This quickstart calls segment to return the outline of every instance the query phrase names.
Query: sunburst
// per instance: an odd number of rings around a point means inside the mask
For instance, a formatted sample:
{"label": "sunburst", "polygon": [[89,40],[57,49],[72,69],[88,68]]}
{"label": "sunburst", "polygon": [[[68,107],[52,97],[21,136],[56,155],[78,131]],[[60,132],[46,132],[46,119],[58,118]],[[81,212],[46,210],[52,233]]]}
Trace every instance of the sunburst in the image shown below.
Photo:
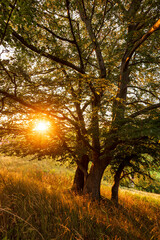
{"label": "sunburst", "polygon": [[42,132],[40,133],[44,132],[47,132],[49,130],[50,126],[50,122],[45,120],[37,120],[35,123],[33,130],[37,132]]}

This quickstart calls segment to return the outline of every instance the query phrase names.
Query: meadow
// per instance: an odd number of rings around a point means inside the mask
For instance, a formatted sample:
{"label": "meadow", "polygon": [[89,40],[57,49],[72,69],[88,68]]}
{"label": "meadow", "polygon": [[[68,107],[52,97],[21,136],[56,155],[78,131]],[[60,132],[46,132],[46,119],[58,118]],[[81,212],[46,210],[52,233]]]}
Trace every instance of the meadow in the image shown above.
{"label": "meadow", "polygon": [[141,191],[131,191],[127,189],[120,189],[119,206],[115,206],[110,200],[110,185],[102,184],[101,192],[104,199],[101,202],[91,201],[88,196],[79,196],[70,191],[73,179],[73,170],[66,167],[57,166],[51,161],[32,161],[9,157],[1,157],[0,158],[0,239],[3,240],[90,240],[160,240],[160,195],[156,194],[140,192]]}

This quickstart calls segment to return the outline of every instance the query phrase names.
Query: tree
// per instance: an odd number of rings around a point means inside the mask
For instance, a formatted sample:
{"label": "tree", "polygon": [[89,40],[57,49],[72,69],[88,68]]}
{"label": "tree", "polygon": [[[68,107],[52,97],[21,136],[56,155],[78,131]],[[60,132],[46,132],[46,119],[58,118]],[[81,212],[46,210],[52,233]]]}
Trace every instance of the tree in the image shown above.
{"label": "tree", "polygon": [[[141,131],[141,127],[145,119],[150,118],[150,122],[154,123],[154,119],[158,117],[160,104],[158,94],[159,85],[158,78],[158,50],[160,22],[159,15],[159,1],[139,0],[134,1],[128,0],[124,3],[120,0],[110,1],[87,1],[81,0],[45,1],[41,2],[36,1],[16,1],[12,4],[8,1],[2,1],[1,6],[4,15],[1,21],[1,41],[4,45],[8,44],[13,48],[23,63],[24,59],[30,73],[33,68],[32,61],[38,59],[35,68],[44,68],[43,74],[47,72],[47,79],[44,74],[41,79],[30,75],[30,79],[25,79],[24,74],[22,79],[15,81],[1,61],[2,69],[9,80],[6,85],[4,77],[0,80],[4,83],[0,89],[2,97],[2,107],[4,102],[4,98],[11,99],[30,109],[50,116],[58,121],[61,131],[57,132],[64,148],[75,157],[80,172],[80,177],[76,178],[74,183],[85,193],[91,194],[95,198],[99,198],[101,178],[106,167],[114,162],[116,153],[120,146],[128,144],[128,135],[133,135],[129,142],[133,144],[139,140],[134,135],[134,130],[142,132],[142,136],[148,142],[154,141],[156,146],[159,139],[158,124],[154,125],[157,130],[152,135],[149,129]],[[83,156],[87,156],[88,160],[93,162],[88,174],[87,165],[83,166]],[[125,165],[125,158],[115,160],[117,164]],[[81,161],[76,159],[81,154]],[[125,129],[129,130],[124,137]],[[23,93],[27,86],[28,92]],[[78,154],[80,148],[84,149]]]}
{"label": "tree", "polygon": [[[112,200],[117,203],[118,203],[118,192],[121,179],[128,178],[134,183],[133,179],[131,178],[135,175],[141,176],[141,175],[145,178],[153,179],[151,176],[153,171],[158,171],[159,163],[159,159],[160,153],[158,141],[156,142],[152,134],[152,138],[149,132],[155,131],[153,130],[158,128],[154,127],[156,126],[157,119],[154,120],[154,125],[152,119],[152,125],[149,124],[149,119],[147,119],[147,125],[146,122],[146,118],[143,122],[144,126],[142,127],[141,128],[141,132],[137,137],[136,130],[135,128],[134,136],[129,136],[128,140],[124,145],[123,143],[119,145],[115,151],[114,161],[112,161],[111,165],[111,169],[114,173],[114,183],[112,187]],[[146,135],[146,129],[148,133]],[[154,133],[154,137],[156,136]],[[147,127],[148,129],[145,128]],[[126,135],[125,138],[127,137]]]}

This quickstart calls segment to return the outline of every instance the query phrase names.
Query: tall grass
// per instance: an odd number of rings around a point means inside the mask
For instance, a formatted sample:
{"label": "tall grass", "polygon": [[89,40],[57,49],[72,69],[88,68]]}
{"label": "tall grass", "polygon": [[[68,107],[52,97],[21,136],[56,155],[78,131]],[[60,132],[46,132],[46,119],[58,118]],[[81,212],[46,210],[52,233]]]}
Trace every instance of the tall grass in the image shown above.
{"label": "tall grass", "polygon": [[160,198],[156,195],[143,195],[136,193],[131,193],[125,190],[121,190],[120,195],[120,203],[119,207],[114,206],[109,199],[110,189],[106,186],[102,186],[102,194],[105,198],[100,202],[92,202],[88,197],[78,196],[74,195],[70,190],[71,186],[71,177],[66,177],[61,174],[48,173],[40,170],[16,171],[15,170],[9,171],[4,169],[0,171],[0,239],[3,240],[61,240],[119,240],[134,240],[138,239],[145,240],[160,240]]}

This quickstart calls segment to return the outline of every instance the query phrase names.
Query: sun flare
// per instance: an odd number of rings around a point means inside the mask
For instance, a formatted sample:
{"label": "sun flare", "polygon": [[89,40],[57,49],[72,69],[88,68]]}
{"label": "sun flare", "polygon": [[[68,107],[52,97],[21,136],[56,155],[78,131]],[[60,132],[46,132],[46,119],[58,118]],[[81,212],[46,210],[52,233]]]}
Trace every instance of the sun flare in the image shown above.
{"label": "sun flare", "polygon": [[39,132],[43,132],[48,131],[49,127],[50,127],[50,123],[48,121],[42,120],[40,120],[36,122],[34,127],[33,130]]}

